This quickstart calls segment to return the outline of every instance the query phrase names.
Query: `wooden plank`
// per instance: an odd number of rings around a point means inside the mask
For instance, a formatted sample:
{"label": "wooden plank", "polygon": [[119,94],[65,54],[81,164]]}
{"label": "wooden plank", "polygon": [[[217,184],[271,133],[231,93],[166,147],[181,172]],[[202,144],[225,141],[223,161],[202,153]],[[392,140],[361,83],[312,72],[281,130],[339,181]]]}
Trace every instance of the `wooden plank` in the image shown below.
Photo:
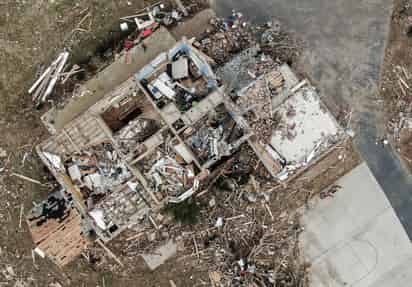
{"label": "wooden plank", "polygon": [[76,209],[71,209],[68,217],[61,222],[51,219],[39,226],[37,226],[37,221],[28,222],[32,237],[37,247],[45,253],[54,263],[60,267],[62,267],[69,263],[82,253],[89,243],[82,233],[81,222],[81,217]]}

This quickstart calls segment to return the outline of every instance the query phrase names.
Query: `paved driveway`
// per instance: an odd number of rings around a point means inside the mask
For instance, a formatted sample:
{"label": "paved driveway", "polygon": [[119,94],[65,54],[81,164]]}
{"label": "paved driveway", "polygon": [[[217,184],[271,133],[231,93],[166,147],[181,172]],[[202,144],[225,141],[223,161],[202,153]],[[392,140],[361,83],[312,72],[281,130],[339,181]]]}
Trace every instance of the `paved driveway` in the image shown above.
{"label": "paved driveway", "polygon": [[318,199],[311,201],[309,210],[304,211],[302,218],[305,229],[301,237],[301,241],[306,259],[312,264],[311,271],[311,286],[316,287],[388,287],[409,286],[412,275],[410,267],[412,263],[412,245],[408,237],[385,195],[365,163],[356,168],[337,182],[342,188],[336,193],[334,198]]}
{"label": "paved driveway", "polygon": [[392,7],[392,0],[270,0],[213,0],[213,5],[219,15],[228,16],[233,8],[241,11],[251,20],[264,23],[274,17],[279,19],[306,41],[307,47],[303,56],[302,63],[305,71],[320,90],[326,103],[333,109],[343,102],[348,104],[355,110],[355,118],[359,120],[359,125],[356,129],[358,148],[385,192],[407,232],[412,239],[412,181],[410,175],[401,164],[396,154],[389,147],[375,146],[376,138],[384,135],[382,116],[383,114],[376,100],[377,86],[387,38]]}

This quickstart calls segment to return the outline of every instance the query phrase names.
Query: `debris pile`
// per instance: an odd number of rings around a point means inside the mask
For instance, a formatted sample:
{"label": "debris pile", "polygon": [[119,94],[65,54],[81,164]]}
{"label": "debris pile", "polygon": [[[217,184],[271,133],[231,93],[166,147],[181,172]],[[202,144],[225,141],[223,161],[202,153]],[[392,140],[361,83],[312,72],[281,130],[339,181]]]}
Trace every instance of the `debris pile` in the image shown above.
{"label": "debris pile", "polygon": [[72,180],[78,187],[83,194],[85,198],[92,197],[109,193],[113,191],[127,181],[131,177],[131,173],[121,160],[117,152],[111,144],[106,144],[102,144],[93,146],[89,150],[73,154],[70,158],[65,161],[65,165]]}
{"label": "debris pile", "polygon": [[187,191],[190,195],[194,193],[197,189],[199,185],[199,181],[195,177],[194,165],[190,165],[185,168],[180,165],[177,161],[172,158],[166,156],[159,159],[151,168],[148,174],[154,184],[154,190],[157,192],[161,192],[169,197],[177,198]]}
{"label": "debris pile", "polygon": [[56,84],[60,80],[64,68],[69,56],[69,52],[61,52],[57,58],[48,68],[43,71],[39,77],[27,92],[32,95],[32,99],[38,107],[42,102],[43,104],[52,93]]}
{"label": "debris pile", "polygon": [[277,63],[294,63],[296,58],[299,56],[299,48],[300,44],[297,39],[292,36],[283,29],[279,21],[275,20],[266,24],[267,30],[264,30],[261,34],[260,40],[259,42],[263,52],[268,55],[272,57]]}
{"label": "debris pile", "polygon": [[[189,197],[198,190],[199,185],[199,181],[196,177],[198,170],[193,162],[188,163],[184,159],[178,152],[182,146],[178,144],[167,135],[164,144],[164,145],[157,147],[153,152],[146,156],[136,164],[137,168],[141,170],[148,182],[149,187],[155,194],[157,198],[161,200],[165,199],[169,202],[181,202]],[[186,150],[183,146],[184,152],[186,152]]]}
{"label": "debris pile", "polygon": [[[230,116],[225,109],[219,110],[221,111],[210,112],[206,121],[203,125],[196,127],[196,130],[190,128],[183,132],[183,136],[188,138],[186,142],[190,148],[191,148],[201,164],[211,161],[217,160],[225,156],[230,156],[234,150],[238,148],[237,144],[234,143],[243,136],[243,131]],[[190,133],[190,136],[185,135]]]}
{"label": "debris pile", "polygon": [[214,188],[214,192],[205,197],[200,199],[202,208],[196,225],[190,226],[182,226],[170,225],[166,233],[177,242],[184,242],[178,260],[189,266],[193,266],[200,271],[207,271],[211,280],[218,286],[307,286],[307,266],[301,261],[299,252],[298,237],[302,229],[299,225],[299,220],[297,216],[278,211],[272,211],[272,207],[280,203],[281,199],[272,198],[270,190],[262,187],[260,182],[251,176],[246,184],[240,185],[230,180],[230,185],[235,185],[233,189],[222,189],[228,180],[222,177]]}
{"label": "debris pile", "polygon": [[263,53],[259,45],[257,45],[246,49],[236,55],[228,62],[222,66],[217,68],[216,74],[224,83],[228,83],[226,89],[232,97],[243,88],[248,86],[259,77],[276,69],[279,65],[269,56]]}
{"label": "debris pile", "polygon": [[[198,51],[186,49],[186,43],[176,48],[172,57],[162,57],[160,63],[156,63],[163,73],[146,76],[145,74],[142,83],[149,92],[159,108],[163,108],[170,103],[174,103],[180,112],[186,112],[208,95],[210,91],[216,86],[216,81],[213,72],[206,61],[198,54]],[[160,65],[164,63],[166,65]]]}
{"label": "debris pile", "polygon": [[389,120],[388,125],[389,130],[392,134],[404,157],[408,162],[412,163],[412,159],[409,159],[407,150],[412,148],[408,144],[412,136],[412,109],[410,104],[412,101],[412,95],[411,91],[412,87],[412,74],[405,66],[395,66],[392,71],[391,79],[387,78],[384,83],[385,89],[390,89],[392,98],[386,100],[390,101],[393,117]]}
{"label": "debris pile", "polygon": [[278,65],[287,62],[292,63],[299,54],[299,42],[287,32],[282,29],[278,21],[270,22],[263,25],[255,25],[244,19],[242,14],[238,12],[234,12],[228,19],[216,18],[212,19],[211,23],[214,29],[206,33],[195,45],[212,58],[220,65],[225,63],[236,54],[243,51],[248,48],[256,45],[260,45],[263,53],[271,57]]}
{"label": "debris pile", "polygon": [[[97,225],[103,230],[108,230],[112,233],[116,231],[119,227],[133,223],[139,222],[145,220],[145,214],[141,212],[146,203],[146,199],[142,196],[143,190],[142,186],[136,182],[131,181],[127,183],[127,187],[123,187],[118,192],[110,193],[102,200],[98,202],[95,205],[89,204],[89,208],[92,208],[89,214],[94,220]],[[136,221],[132,220],[137,215]]]}
{"label": "debris pile", "polygon": [[212,31],[208,31],[207,35],[194,44],[194,45],[198,47],[209,56],[214,59],[217,64],[220,65],[226,62],[235,54],[252,45],[256,42],[249,23],[243,20],[242,14],[234,12],[232,16],[227,19],[215,18],[211,22],[214,28]]}
{"label": "debris pile", "polygon": [[152,32],[159,24],[168,27],[175,25],[202,10],[208,7],[207,1],[187,0],[188,1],[175,0],[173,1],[161,1],[149,6],[133,15],[127,16],[120,18],[120,29],[123,31],[128,31],[131,27],[135,27],[138,32],[140,32],[139,37],[144,38],[150,36]]}
{"label": "debris pile", "polygon": [[139,143],[144,141],[151,136],[160,129],[159,122],[153,119],[137,118],[131,121],[114,135],[114,137],[120,145],[121,150],[127,154],[135,150]]}
{"label": "debris pile", "polygon": [[224,134],[223,127],[219,126],[218,128],[206,127],[201,129],[194,134],[189,140],[189,144],[191,148],[195,151],[195,153],[202,162],[206,162],[210,158],[218,157],[220,155],[230,155],[230,147],[224,139]]}
{"label": "debris pile", "polygon": [[[63,166],[79,194],[77,200],[73,203],[84,205],[84,212],[93,220],[93,224],[89,221],[85,226],[86,230],[90,228],[89,224],[96,225],[99,229],[94,229],[101,237],[106,233],[109,238],[122,231],[130,224],[137,224],[143,220],[147,213],[149,206],[147,193],[139,182],[133,178],[133,173],[121,158],[118,152],[111,143],[101,143],[89,147],[81,152],[76,152],[64,159]],[[73,202],[70,196],[67,202]]]}
{"label": "debris pile", "polygon": [[279,121],[273,109],[272,101],[273,97],[280,94],[282,90],[284,80],[282,74],[276,70],[263,76],[264,81],[258,81],[251,86],[246,88],[236,100],[236,103],[247,113],[246,118],[251,126],[254,130],[256,135],[261,142],[265,143],[269,143],[273,132],[279,124]]}

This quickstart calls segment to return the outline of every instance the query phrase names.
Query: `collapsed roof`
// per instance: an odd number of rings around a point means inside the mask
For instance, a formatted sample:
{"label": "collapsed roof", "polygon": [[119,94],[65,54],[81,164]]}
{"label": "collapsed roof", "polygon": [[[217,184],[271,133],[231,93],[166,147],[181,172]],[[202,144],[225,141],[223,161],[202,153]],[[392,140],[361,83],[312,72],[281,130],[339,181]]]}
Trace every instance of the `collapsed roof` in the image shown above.
{"label": "collapsed roof", "polygon": [[[291,172],[301,168],[306,168],[311,161],[326,151],[342,137],[341,129],[333,118],[322,105],[316,92],[307,82],[300,83],[287,65],[276,67],[252,80],[247,86],[237,92],[235,103],[225,94],[225,86],[220,85],[212,69],[213,61],[193,46],[184,38],[167,52],[163,52],[129,79],[107,94],[100,100],[37,147],[39,156],[63,187],[62,195],[70,206],[74,206],[82,219],[82,235],[92,232],[104,241],[109,241],[131,225],[139,226],[152,213],[168,202],[181,202],[200,190],[202,183],[219,164],[227,159],[244,144],[249,144],[270,173],[279,180],[285,180]],[[267,124],[268,130],[259,130]]]}

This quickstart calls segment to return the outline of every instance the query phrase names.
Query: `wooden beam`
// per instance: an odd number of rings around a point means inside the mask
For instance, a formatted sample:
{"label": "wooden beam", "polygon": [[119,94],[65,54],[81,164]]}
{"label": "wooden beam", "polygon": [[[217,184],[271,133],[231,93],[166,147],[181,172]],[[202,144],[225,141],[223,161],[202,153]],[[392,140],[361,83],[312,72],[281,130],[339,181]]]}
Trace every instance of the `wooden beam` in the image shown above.
{"label": "wooden beam", "polygon": [[124,265],[116,255],[107,247],[106,248],[105,244],[99,239],[95,241],[107,252],[109,256],[115,260],[121,267],[124,267]]}

